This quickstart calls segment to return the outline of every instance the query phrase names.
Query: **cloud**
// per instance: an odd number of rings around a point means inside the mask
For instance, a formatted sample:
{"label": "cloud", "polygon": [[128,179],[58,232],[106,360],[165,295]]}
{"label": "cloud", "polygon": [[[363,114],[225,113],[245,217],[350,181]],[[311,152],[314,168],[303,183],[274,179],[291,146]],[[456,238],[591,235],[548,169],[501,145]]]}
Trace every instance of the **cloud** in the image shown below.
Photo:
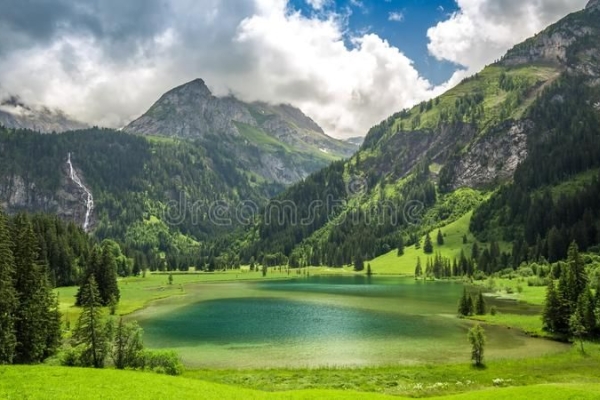
{"label": "cloud", "polygon": [[[421,77],[411,61],[398,49],[373,33],[348,33],[349,11],[345,8],[338,14],[328,7],[325,0],[310,0],[314,7],[323,7],[309,17],[294,11],[285,0],[41,0],[34,1],[5,0],[0,7],[0,98],[7,94],[18,94],[25,102],[59,108],[85,122],[118,128],[142,114],[167,90],[198,77],[202,77],[216,94],[233,93],[247,101],[259,100],[275,103],[290,103],[301,108],[329,133],[338,137],[364,135],[369,128],[396,111],[431,97],[459,82],[466,72],[460,70],[445,85],[434,87]],[[586,0],[507,0],[501,3],[491,0],[459,0],[460,11],[429,31],[429,49],[436,57],[460,63],[473,70],[501,56],[505,49],[578,6],[569,3]]]}
{"label": "cloud", "polygon": [[390,12],[388,16],[388,19],[389,21],[400,22],[404,21],[405,16],[404,15],[402,12]]}
{"label": "cloud", "polygon": [[450,61],[464,66],[473,72],[494,61],[499,58],[514,45],[526,39],[571,12],[585,8],[586,0],[457,0],[459,11],[453,14],[446,20],[429,29],[428,34],[430,42],[428,46],[430,53],[438,59]]}
{"label": "cloud", "polygon": [[[323,11],[309,18],[290,9],[286,0],[206,0],[200,3],[192,0],[170,1],[167,8],[162,1],[150,2],[138,20],[138,4],[117,8],[121,13],[112,20],[108,15],[103,0],[82,2],[59,1],[62,8],[48,17],[53,21],[45,27],[31,27],[27,24],[3,23],[2,27],[11,34],[5,38],[25,37],[19,48],[7,49],[0,57],[0,92],[20,94],[24,100],[59,108],[87,122],[119,128],[141,114],[164,92],[177,85],[201,76],[216,94],[233,93],[247,101],[259,100],[277,103],[290,103],[300,107],[334,136],[353,136],[365,134],[370,127],[394,112],[431,96],[433,88],[418,73],[408,58],[380,37],[365,33],[349,38],[346,15]],[[25,16],[35,11],[16,1],[16,14]],[[324,5],[323,1],[313,0],[313,6]]]}
{"label": "cloud", "polygon": [[328,0],[306,0],[306,1],[312,8],[316,10],[320,10],[324,8],[330,1]]}
{"label": "cloud", "polygon": [[349,49],[344,45],[343,27],[338,19],[332,17],[325,20],[308,19],[297,13],[287,14],[284,9],[274,10],[265,11],[243,21],[236,40],[255,54],[260,54],[253,76],[253,88],[247,91],[247,96],[258,92],[261,87],[263,96],[297,104],[326,128],[340,136],[347,136],[366,133],[370,126],[400,109],[430,96],[432,89],[430,84],[419,76],[411,61],[398,50],[374,34],[367,34],[353,39],[355,48]]}

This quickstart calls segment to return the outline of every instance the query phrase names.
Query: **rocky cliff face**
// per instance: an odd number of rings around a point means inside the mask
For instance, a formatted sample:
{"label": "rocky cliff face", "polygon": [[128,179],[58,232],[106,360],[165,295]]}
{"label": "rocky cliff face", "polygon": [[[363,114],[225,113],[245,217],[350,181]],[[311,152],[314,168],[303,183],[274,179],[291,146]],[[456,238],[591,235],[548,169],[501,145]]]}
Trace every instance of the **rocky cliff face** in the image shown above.
{"label": "rocky cliff face", "polygon": [[573,66],[583,60],[575,57],[579,46],[584,46],[589,56],[598,55],[598,50],[600,45],[597,41],[600,27],[600,0],[591,0],[583,11],[574,13],[566,17],[562,20],[552,25],[534,37],[516,46],[505,55],[500,64],[508,66],[537,63],[548,63],[568,67]]}
{"label": "rocky cliff face", "polygon": [[[544,64],[550,66],[550,71],[535,85],[521,98],[522,104],[518,109],[525,110],[545,88],[563,73],[582,77],[592,86],[600,85],[600,66],[598,62],[600,58],[600,0],[592,0],[583,11],[572,14],[510,51],[495,67],[526,70],[532,65]],[[438,158],[436,161],[447,166],[452,177],[449,189],[453,190],[462,187],[480,188],[512,179],[517,168],[527,157],[527,144],[528,136],[537,129],[535,122],[528,118],[526,110],[512,115],[504,121],[500,121],[474,136],[459,158],[450,159]],[[554,101],[560,102],[564,100],[559,95]]]}
{"label": "rocky cliff face", "polygon": [[43,107],[38,107],[30,106],[23,103],[18,97],[12,96],[0,102],[0,125],[10,128],[23,129],[28,129],[45,133],[49,133],[54,132],[58,133],[73,130],[87,129],[87,125],[78,121],[74,120],[60,110],[53,110]]}
{"label": "rocky cliff face", "polygon": [[[0,207],[11,215],[20,211],[31,211],[52,213],[67,221],[71,221],[80,226],[84,225],[87,208],[85,200],[86,193],[75,183],[70,179],[68,166],[66,160],[60,172],[61,179],[59,189],[51,191],[42,189],[32,182],[28,181],[26,177],[19,175],[4,175],[0,181]],[[92,213],[90,221],[90,229],[95,225],[95,218]],[[82,172],[78,171],[79,176]]]}
{"label": "rocky cliff face", "polygon": [[165,93],[143,116],[128,125],[124,130],[129,133],[152,136],[163,136],[197,140],[211,148],[217,141],[220,146],[225,146],[228,153],[242,164],[243,168],[256,174],[268,181],[283,184],[290,184],[325,166],[333,160],[350,156],[357,148],[357,146],[334,139],[326,135],[318,125],[298,109],[288,105],[271,105],[261,102],[245,103],[232,96],[224,97],[215,97],[202,79],[197,79]]}

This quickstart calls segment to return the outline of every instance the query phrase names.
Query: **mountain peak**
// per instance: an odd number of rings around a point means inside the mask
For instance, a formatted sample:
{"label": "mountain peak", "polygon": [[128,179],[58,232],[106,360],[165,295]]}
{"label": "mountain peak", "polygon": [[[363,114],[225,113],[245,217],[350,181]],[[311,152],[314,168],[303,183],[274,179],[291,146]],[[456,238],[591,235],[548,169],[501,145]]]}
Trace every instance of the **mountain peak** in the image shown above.
{"label": "mountain peak", "polygon": [[176,88],[171,91],[174,92],[184,92],[190,94],[194,94],[199,95],[203,97],[208,97],[212,96],[212,92],[210,90],[207,86],[203,79],[197,78]]}

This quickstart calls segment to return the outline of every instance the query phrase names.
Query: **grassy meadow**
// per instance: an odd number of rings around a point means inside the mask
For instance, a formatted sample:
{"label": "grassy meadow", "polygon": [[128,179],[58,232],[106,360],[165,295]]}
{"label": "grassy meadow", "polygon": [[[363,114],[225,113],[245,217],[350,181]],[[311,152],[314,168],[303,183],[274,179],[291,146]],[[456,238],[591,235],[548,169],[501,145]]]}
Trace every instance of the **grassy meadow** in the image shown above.
{"label": "grassy meadow", "polygon": [[512,400],[538,398],[550,399],[600,399],[600,371],[597,367],[600,358],[598,345],[588,345],[588,355],[582,355],[575,350],[558,355],[517,361],[499,361],[489,363],[485,369],[477,369],[465,364],[457,365],[439,365],[424,367],[396,367],[364,369],[274,370],[204,370],[190,371],[180,378],[132,371],[101,370],[40,366],[0,366],[0,398],[13,399],[26,399],[39,398],[60,400],[90,398],[117,399],[158,399],[175,398],[208,399],[402,399],[426,397],[436,399],[476,400],[485,399],[508,399]]}
{"label": "grassy meadow", "polygon": [[[586,354],[582,355],[576,346],[565,346],[559,351],[544,351],[545,339],[529,339],[531,344],[518,349],[519,358],[506,351],[506,359],[492,346],[489,351],[485,369],[473,368],[468,361],[468,353],[464,348],[464,363],[455,357],[444,363],[392,363],[388,366],[289,368],[285,367],[228,369],[222,367],[206,368],[190,365],[183,377],[172,377],[132,371],[95,370],[46,366],[0,367],[0,398],[21,399],[32,398],[65,399],[93,398],[120,399],[190,398],[298,399],[328,398],[335,399],[433,398],[440,399],[525,399],[542,397],[548,399],[600,399],[600,345],[586,343]],[[215,291],[205,290],[216,284],[229,286],[254,281],[273,282],[301,277],[308,271],[309,276],[328,275],[355,275],[351,267],[339,269],[321,267],[305,269],[301,273],[270,268],[266,277],[243,266],[241,270],[212,273],[173,273],[173,284],[169,284],[168,274],[149,273],[146,277],[120,279],[121,300],[116,314],[130,315],[145,309],[150,314],[158,304],[166,302],[180,305],[202,293],[201,299],[218,298],[217,285]],[[538,309],[545,299],[545,287],[528,287],[524,279],[493,279],[473,283],[472,291],[480,285],[492,305],[498,300],[507,301],[517,308],[527,304]],[[504,310],[495,315],[477,316],[470,319],[482,322],[493,339],[495,330],[508,327],[531,336],[544,337],[539,312],[523,313]],[[440,247],[435,242],[436,229],[432,234],[435,252],[441,252],[444,257],[459,257],[461,250],[469,254],[475,238],[468,233],[470,213],[441,229],[446,242]],[[424,264],[427,258],[422,249],[408,247],[400,258],[395,250],[370,262],[373,273],[377,275],[413,275],[418,256]],[[80,310],[73,306],[76,287],[58,289],[64,319],[73,327]],[[318,300],[327,304],[351,306],[367,310],[378,305],[374,299],[361,303],[358,298],[321,294]],[[289,300],[306,300],[304,292],[282,295]],[[381,299],[382,307],[394,307],[389,301]],[[194,354],[205,357],[213,356],[210,351],[202,355],[202,350]],[[240,291],[237,296],[247,296],[246,292]],[[469,243],[462,243],[466,233]],[[455,319],[454,315],[447,314],[445,318]],[[232,294],[224,290],[221,296]],[[426,351],[440,351],[433,347]]]}
{"label": "grassy meadow", "polygon": [[[437,229],[432,232],[430,236],[434,245],[434,253],[440,252],[442,256],[452,259],[459,258],[461,251],[464,251],[466,256],[470,255],[473,244],[476,240],[474,236],[469,232],[469,225],[472,213],[469,213],[441,229],[444,239],[444,243],[441,247],[436,243]],[[415,246],[405,247],[404,255],[399,257],[396,249],[375,259],[370,262],[374,274],[414,275],[417,259],[420,258],[424,269],[427,258],[434,256],[425,254],[422,248],[418,249]],[[467,235],[467,244],[463,244],[463,235]],[[421,237],[421,245],[424,241],[424,237]]]}

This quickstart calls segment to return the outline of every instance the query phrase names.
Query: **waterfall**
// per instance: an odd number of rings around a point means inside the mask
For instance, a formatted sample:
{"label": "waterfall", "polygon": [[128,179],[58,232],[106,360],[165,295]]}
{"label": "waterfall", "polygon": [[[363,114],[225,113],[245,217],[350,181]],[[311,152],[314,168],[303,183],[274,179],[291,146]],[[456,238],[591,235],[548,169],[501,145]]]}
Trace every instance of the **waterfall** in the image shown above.
{"label": "waterfall", "polygon": [[68,158],[67,163],[69,167],[70,175],[70,179],[79,187],[85,192],[85,196],[86,210],[85,219],[83,225],[84,231],[89,232],[90,220],[92,212],[94,207],[94,203],[93,196],[91,192],[82,182],[74,168],[71,159],[71,153],[68,153]]}

